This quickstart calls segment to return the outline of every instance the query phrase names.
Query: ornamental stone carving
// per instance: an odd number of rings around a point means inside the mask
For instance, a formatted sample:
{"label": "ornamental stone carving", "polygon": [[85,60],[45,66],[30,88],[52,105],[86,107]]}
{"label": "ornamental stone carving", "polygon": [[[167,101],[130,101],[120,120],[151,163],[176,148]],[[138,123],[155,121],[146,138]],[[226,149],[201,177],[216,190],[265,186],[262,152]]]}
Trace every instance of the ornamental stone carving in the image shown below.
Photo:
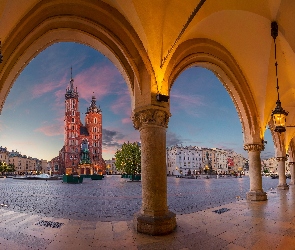
{"label": "ornamental stone carving", "polygon": [[[285,156],[281,157],[276,157],[276,160],[279,161],[287,161],[287,157]],[[290,163],[289,162],[289,164],[290,164]]]}
{"label": "ornamental stone carving", "polygon": [[288,164],[289,166],[294,165],[295,165],[295,162],[289,162]]}
{"label": "ornamental stone carving", "polygon": [[263,151],[265,147],[263,144],[245,144],[244,146],[244,150],[249,152],[250,151]]}
{"label": "ornamental stone carving", "polygon": [[138,130],[139,129],[143,126],[146,125],[154,125],[163,127],[167,128],[168,127],[169,117],[170,116],[166,111],[157,109],[145,109],[147,110],[142,110],[135,113],[132,117],[134,128]]}

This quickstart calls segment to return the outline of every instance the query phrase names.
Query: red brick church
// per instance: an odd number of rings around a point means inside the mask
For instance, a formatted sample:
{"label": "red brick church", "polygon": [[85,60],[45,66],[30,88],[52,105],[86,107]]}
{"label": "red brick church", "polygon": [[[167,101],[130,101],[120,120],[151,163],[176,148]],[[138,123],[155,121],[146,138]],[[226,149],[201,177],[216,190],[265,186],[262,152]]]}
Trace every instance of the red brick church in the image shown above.
{"label": "red brick church", "polygon": [[84,126],[80,119],[79,104],[79,96],[77,88],[74,87],[74,80],[71,76],[70,84],[65,93],[65,107],[64,130],[64,147],[59,151],[59,155],[51,160],[51,170],[56,174],[82,174],[105,173],[105,163],[102,157],[102,111],[96,104],[96,99],[94,95],[92,98],[91,103],[85,114],[85,124]]}

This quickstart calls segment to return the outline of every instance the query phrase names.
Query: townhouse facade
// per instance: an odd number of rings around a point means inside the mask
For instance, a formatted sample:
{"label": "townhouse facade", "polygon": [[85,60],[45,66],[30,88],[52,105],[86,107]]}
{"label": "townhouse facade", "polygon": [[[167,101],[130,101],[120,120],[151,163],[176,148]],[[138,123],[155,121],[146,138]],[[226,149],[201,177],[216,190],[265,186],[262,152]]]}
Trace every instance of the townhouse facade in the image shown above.
{"label": "townhouse facade", "polygon": [[246,160],[243,156],[231,150],[228,150],[216,148],[203,148],[195,146],[184,146],[176,145],[166,149],[166,157],[167,175],[184,175],[209,173],[226,174],[231,174],[244,171]]}

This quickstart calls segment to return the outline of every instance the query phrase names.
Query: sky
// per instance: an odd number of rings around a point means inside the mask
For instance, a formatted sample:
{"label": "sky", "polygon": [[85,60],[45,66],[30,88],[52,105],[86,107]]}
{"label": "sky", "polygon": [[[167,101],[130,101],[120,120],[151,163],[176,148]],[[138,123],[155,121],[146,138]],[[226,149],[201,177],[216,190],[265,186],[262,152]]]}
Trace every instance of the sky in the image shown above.
{"label": "sky", "polygon": [[[77,86],[79,94],[79,109],[81,113],[81,120],[83,124],[86,110],[90,104],[92,95],[96,96],[97,104],[102,109],[103,125],[103,158],[107,160],[112,158],[119,147],[125,142],[140,141],[139,132],[133,128],[131,118],[131,101],[127,85],[120,73],[110,60],[99,52],[82,44],[64,42],[54,44],[37,55],[27,66],[16,80],[7,98],[0,116],[0,146],[5,147],[10,151],[16,150],[22,154],[41,159],[50,160],[57,155],[64,143],[64,133],[63,129],[65,92],[70,80],[70,68],[73,67],[74,86]],[[210,70],[198,67],[193,67],[184,71],[174,82],[170,95],[171,116],[167,131],[167,147],[178,144],[212,148],[231,149],[247,158],[247,153],[243,149],[243,137],[241,125],[235,108],[229,95],[221,83]],[[274,147],[270,133],[268,129],[265,134],[266,148],[261,154],[262,158],[274,157]]]}

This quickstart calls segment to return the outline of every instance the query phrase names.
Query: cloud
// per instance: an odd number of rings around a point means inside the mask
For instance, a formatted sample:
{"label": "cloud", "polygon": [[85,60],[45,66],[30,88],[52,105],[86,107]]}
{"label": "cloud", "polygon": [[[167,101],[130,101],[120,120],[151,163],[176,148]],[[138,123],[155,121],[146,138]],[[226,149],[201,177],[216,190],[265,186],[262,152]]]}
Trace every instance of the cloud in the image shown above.
{"label": "cloud", "polygon": [[193,116],[199,117],[199,113],[197,111],[198,109],[196,108],[203,106],[205,106],[205,104],[202,100],[202,97],[197,95],[188,95],[179,93],[175,91],[174,92],[174,93],[170,95],[171,101],[171,107],[172,113],[177,112],[185,112]]}
{"label": "cloud", "polygon": [[175,133],[174,133],[170,131],[168,131],[166,135],[166,146],[169,147],[173,146],[177,144],[182,144],[183,142],[183,141],[180,137],[180,136]]}
{"label": "cloud", "polygon": [[75,76],[74,81],[74,85],[78,87],[79,96],[83,99],[89,101],[94,94],[98,100],[99,100],[108,95],[116,92],[119,87],[120,89],[120,83],[118,83],[122,77],[117,69],[112,65],[94,65]]}
{"label": "cloud", "polygon": [[59,122],[60,123],[51,124],[47,125],[47,123],[41,127],[38,128],[33,131],[44,133],[46,136],[55,136],[62,135],[64,134],[63,127],[63,123]]}
{"label": "cloud", "polygon": [[131,112],[131,102],[129,94],[125,92],[126,93],[121,93],[121,94],[117,100],[112,104],[111,109],[115,114],[121,114],[123,113],[130,116]]}
{"label": "cloud", "polygon": [[122,94],[121,94],[117,100],[115,100],[111,106],[111,110],[112,110],[114,114],[118,115],[125,115],[127,116],[121,119],[122,124],[127,124],[132,123],[130,116],[131,116],[131,102],[129,94],[126,92]]}
{"label": "cloud", "polygon": [[121,120],[122,124],[129,124],[130,123],[131,125],[132,121],[130,117],[125,117],[127,118],[124,118]]}
{"label": "cloud", "polygon": [[65,89],[65,87],[66,77],[64,76],[58,81],[49,81],[49,79],[45,79],[42,83],[39,83],[33,86],[31,93],[32,94],[32,98],[38,98],[44,95],[54,91],[60,91],[61,88]]}
{"label": "cloud", "polygon": [[114,147],[118,148],[121,147],[122,143],[118,142],[124,138],[124,135],[120,132],[113,130],[103,129],[102,132],[103,138],[102,136],[102,141],[103,147]]}

